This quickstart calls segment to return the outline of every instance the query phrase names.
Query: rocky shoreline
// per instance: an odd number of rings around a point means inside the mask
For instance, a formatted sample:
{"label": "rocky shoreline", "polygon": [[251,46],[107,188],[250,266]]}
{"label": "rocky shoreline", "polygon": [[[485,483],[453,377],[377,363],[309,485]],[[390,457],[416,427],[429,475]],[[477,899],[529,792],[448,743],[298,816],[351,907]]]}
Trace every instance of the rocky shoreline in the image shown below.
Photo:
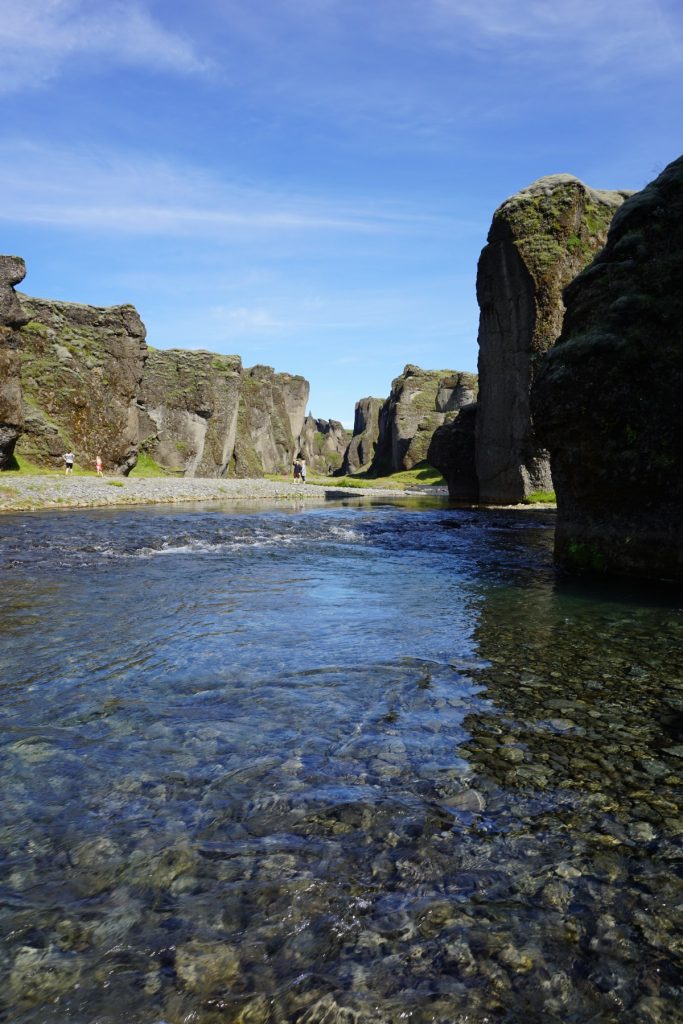
{"label": "rocky shoreline", "polygon": [[228,501],[270,501],[291,500],[320,502],[331,499],[347,499],[351,497],[399,497],[405,495],[406,491],[372,489],[371,491],[330,486],[304,485],[286,481],[238,478],[139,478],[71,476],[50,474],[31,476],[3,476],[0,480],[0,512],[28,511],[49,508],[69,508],[166,503]]}

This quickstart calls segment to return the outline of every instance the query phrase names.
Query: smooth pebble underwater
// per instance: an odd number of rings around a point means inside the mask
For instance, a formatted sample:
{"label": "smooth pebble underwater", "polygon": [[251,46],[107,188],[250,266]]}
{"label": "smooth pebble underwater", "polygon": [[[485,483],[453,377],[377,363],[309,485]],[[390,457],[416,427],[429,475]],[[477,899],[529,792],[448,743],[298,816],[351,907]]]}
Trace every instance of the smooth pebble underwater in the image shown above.
{"label": "smooth pebble underwater", "polygon": [[0,1009],[13,1024],[285,1024],[554,1024],[672,1024],[683,1019],[683,617],[681,598],[661,588],[598,587],[564,581],[552,567],[553,512],[455,509],[429,502],[350,502],[311,508],[174,507],[9,515],[0,518],[0,656],[3,801],[0,813]]}

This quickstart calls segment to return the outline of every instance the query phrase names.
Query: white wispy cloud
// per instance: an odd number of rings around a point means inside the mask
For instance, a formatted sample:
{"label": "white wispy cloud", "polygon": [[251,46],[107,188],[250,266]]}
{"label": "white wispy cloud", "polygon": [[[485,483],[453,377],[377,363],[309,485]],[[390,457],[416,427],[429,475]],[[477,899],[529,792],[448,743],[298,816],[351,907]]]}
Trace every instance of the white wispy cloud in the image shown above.
{"label": "white wispy cloud", "polygon": [[453,221],[435,212],[410,209],[392,202],[359,204],[340,197],[329,196],[322,198],[287,193],[223,180],[196,166],[141,155],[90,147],[62,149],[28,141],[0,140],[4,159],[0,167],[0,221],[76,230],[147,236],[222,237],[247,233],[341,232],[371,234],[437,232],[454,231]]}
{"label": "white wispy cloud", "polygon": [[118,0],[104,4],[94,0],[0,0],[0,58],[3,68],[0,84],[0,92],[9,93],[43,85],[56,77],[68,63],[80,58],[95,58],[113,66],[132,65],[184,74],[202,73],[210,69],[211,62],[199,55],[190,40],[166,27],[141,3],[134,0]]}

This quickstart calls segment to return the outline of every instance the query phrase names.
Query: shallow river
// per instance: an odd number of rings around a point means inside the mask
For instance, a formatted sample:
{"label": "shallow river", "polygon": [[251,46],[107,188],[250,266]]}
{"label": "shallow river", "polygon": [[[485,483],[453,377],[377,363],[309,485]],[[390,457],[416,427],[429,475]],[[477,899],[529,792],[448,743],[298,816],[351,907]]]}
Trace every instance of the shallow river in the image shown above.
{"label": "shallow river", "polygon": [[475,512],[425,505],[352,504],[303,510],[155,509],[34,514],[0,517],[0,631],[2,807],[0,822],[0,1015],[17,1024],[224,1024],[424,1024],[611,1024],[672,1024],[683,1019],[683,601],[668,592],[602,591],[563,582],[552,570],[552,512]]}

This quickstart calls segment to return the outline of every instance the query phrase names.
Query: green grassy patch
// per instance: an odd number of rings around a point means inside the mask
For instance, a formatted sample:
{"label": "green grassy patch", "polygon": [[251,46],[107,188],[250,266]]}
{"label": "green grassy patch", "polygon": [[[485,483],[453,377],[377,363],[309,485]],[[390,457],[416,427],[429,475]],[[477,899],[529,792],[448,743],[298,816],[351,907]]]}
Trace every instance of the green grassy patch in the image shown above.
{"label": "green grassy patch", "polygon": [[386,476],[370,477],[365,473],[342,477],[323,477],[311,476],[307,478],[309,483],[325,486],[342,487],[366,489],[390,489],[401,490],[413,486],[445,486],[445,481],[440,472],[426,462],[423,461],[410,470],[400,471]]}
{"label": "green grassy patch", "polygon": [[539,491],[537,492],[533,492],[525,498],[524,503],[527,504],[556,504],[556,495],[554,491]]}
{"label": "green grassy patch", "polygon": [[124,485],[123,481],[119,480],[108,480],[107,482],[109,486],[119,487],[123,487]]}
{"label": "green grassy patch", "polygon": [[170,475],[176,475],[168,472],[161,466],[145,451],[140,451],[138,457],[136,465],[130,472],[129,476],[146,477],[167,477]]}
{"label": "green grassy patch", "polygon": [[4,472],[19,473],[26,476],[31,475],[43,475],[50,472],[56,472],[56,470],[47,469],[38,465],[15,453],[10,459]]}

